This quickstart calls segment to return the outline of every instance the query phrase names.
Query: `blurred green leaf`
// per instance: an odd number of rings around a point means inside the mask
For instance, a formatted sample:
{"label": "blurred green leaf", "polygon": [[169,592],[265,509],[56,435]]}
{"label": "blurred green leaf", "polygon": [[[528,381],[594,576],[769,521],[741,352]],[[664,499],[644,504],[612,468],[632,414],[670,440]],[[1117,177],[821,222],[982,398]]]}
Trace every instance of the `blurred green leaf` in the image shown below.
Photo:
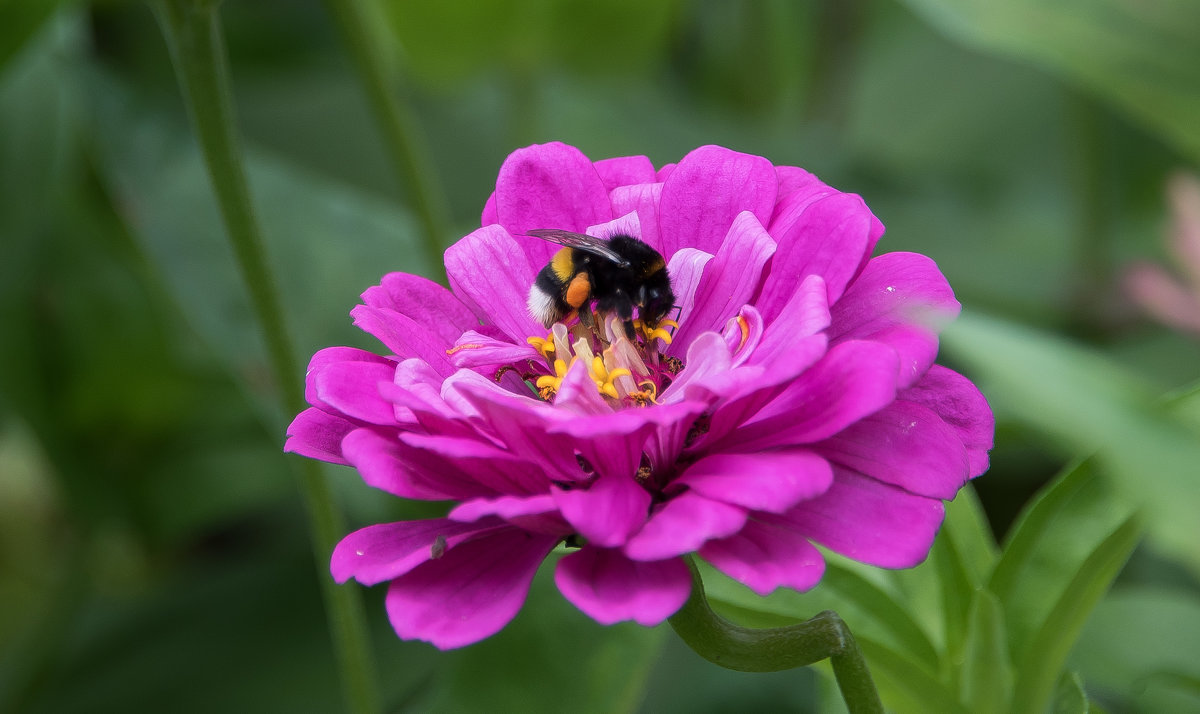
{"label": "blurred green leaf", "polygon": [[1008,0],[1000,3],[983,0],[904,0],[911,7],[949,35],[967,43],[1036,63],[1109,101],[1195,158],[1200,160],[1200,42],[1200,5],[1190,0],[1072,0],[1049,3],[1036,0]]}
{"label": "blurred green leaf", "polygon": [[1060,678],[1054,700],[1054,714],[1089,714],[1089,703],[1081,681],[1077,674],[1072,672],[1067,672]]}
{"label": "blurred green leaf", "polygon": [[946,515],[941,532],[950,535],[958,552],[967,577],[974,587],[980,587],[988,580],[999,555],[999,549],[976,491],[971,484],[967,484],[959,492],[953,501],[946,504]]}
{"label": "blurred green leaf", "polygon": [[1070,658],[1070,666],[1078,671],[1094,699],[1110,704],[1113,711],[1153,712],[1157,714],[1188,714],[1200,710],[1200,600],[1193,589],[1173,590],[1147,586],[1117,586],[1096,608]]}
{"label": "blurred green leaf", "polygon": [[[208,341],[252,390],[261,395],[270,389],[261,343],[197,150],[183,127],[169,120],[164,112],[138,104],[138,98],[111,78],[96,76],[91,97],[96,119],[94,127],[101,172],[116,198],[116,202],[192,326]],[[412,216],[399,208],[266,155],[251,151],[248,157],[249,180],[267,240],[267,252],[282,290],[287,318],[298,354],[308,355],[329,344],[371,343],[352,328],[347,313],[358,301],[358,295],[392,269],[427,274],[439,269],[420,261]]]}
{"label": "blurred green leaf", "polygon": [[935,677],[914,664],[908,657],[906,652],[899,652],[871,640],[871,638],[856,637],[882,693],[887,692],[884,701],[890,710],[920,714],[934,711],[947,714],[966,714],[969,710],[963,706],[949,689]]}
{"label": "blurred green leaf", "polygon": [[968,313],[961,316],[944,334],[944,343],[949,354],[969,365],[973,374],[979,375],[997,411],[1005,411],[1045,433],[1057,437],[1074,452],[1094,452],[1120,490],[1146,509],[1148,531],[1153,540],[1200,571],[1200,545],[1195,538],[1194,517],[1200,510],[1200,489],[1195,488],[1196,465],[1200,463],[1200,441],[1178,420],[1168,416],[1145,381],[1096,352],[1016,324]]}
{"label": "blurred green leaf", "polygon": [[1009,654],[1002,606],[994,595],[985,589],[975,590],[966,631],[960,686],[963,701],[971,712],[978,714],[997,714],[1007,709],[1013,681],[1012,663]]}
{"label": "blurred green leaf", "polygon": [[1140,539],[1142,529],[1135,516],[1131,517],[1098,545],[1076,572],[1025,650],[1016,654],[1017,667],[1012,710],[1015,714],[1042,710],[1050,703],[1059,674],[1090,613],[1106,592]]}
{"label": "blurred green leaf", "polygon": [[0,0],[0,73],[4,70],[11,59],[22,50],[34,35],[41,29],[60,7],[64,6],[72,0]]}
{"label": "blurred green leaf", "polygon": [[662,52],[678,0],[613,0],[603,3],[569,3],[552,0],[501,0],[485,3],[468,0],[447,0],[436,3],[417,3],[383,0],[383,7],[413,73],[431,83],[468,79],[471,74],[500,70],[522,74],[547,66],[619,73],[641,69]]}

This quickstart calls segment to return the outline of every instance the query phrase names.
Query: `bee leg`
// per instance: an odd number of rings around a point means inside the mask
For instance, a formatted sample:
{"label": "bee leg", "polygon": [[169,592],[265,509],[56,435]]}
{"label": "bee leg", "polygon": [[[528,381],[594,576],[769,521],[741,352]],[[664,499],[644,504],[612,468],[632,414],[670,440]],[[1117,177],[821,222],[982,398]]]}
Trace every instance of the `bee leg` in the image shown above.
{"label": "bee leg", "polygon": [[595,332],[595,324],[594,315],[591,309],[590,305],[584,305],[579,308],[577,312],[580,323],[589,330]]}

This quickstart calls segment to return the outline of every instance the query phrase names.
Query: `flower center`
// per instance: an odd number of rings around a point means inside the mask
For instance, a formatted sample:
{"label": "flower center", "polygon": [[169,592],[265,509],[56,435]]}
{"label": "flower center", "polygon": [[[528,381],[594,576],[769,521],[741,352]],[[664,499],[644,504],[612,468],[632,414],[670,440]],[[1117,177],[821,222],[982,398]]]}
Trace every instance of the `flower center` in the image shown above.
{"label": "flower center", "polygon": [[561,321],[554,324],[546,337],[532,336],[526,340],[541,353],[552,373],[537,377],[534,385],[540,398],[551,403],[575,360],[583,360],[599,394],[614,407],[643,406],[656,403],[657,397],[684,366],[679,359],[666,357],[659,352],[659,344],[670,344],[671,334],[665,327],[679,327],[674,321],[665,318],[652,328],[637,320],[633,338],[628,338],[623,322],[610,314],[601,321],[593,319],[590,327],[575,318],[569,326]]}

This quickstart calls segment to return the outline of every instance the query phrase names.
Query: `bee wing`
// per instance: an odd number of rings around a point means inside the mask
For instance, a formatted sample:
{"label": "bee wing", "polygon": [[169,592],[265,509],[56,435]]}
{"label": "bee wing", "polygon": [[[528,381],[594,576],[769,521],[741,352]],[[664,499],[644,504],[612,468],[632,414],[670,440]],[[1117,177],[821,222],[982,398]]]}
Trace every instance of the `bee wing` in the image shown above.
{"label": "bee wing", "polygon": [[551,242],[578,249],[607,259],[620,265],[627,265],[627,261],[623,258],[610,247],[607,241],[589,235],[556,229],[534,229],[526,231],[527,235],[539,238]]}

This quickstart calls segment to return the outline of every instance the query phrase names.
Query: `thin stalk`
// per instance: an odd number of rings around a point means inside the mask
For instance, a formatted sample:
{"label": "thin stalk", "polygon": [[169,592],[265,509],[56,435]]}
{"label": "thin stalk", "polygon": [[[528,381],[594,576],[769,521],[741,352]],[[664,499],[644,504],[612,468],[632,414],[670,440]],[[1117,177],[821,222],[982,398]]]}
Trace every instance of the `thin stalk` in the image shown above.
{"label": "thin stalk", "polygon": [[[254,213],[237,135],[225,53],[216,7],[218,3],[210,0],[159,0],[153,6],[172,57],[181,89],[200,146],[228,236],[266,344],[269,361],[286,410],[295,414],[305,407],[299,380],[300,372],[285,325],[279,292],[267,261],[260,228]],[[346,702],[350,711],[366,714],[379,711],[379,697],[360,596],[355,589],[338,587],[330,577],[320,578]],[[323,568],[344,526],[327,483],[317,462],[297,461],[316,560]]]}
{"label": "thin stalk", "polygon": [[884,711],[866,663],[850,630],[834,611],[825,611],[804,622],[784,627],[755,629],[735,625],[714,612],[707,601],[699,571],[690,557],[687,561],[693,578],[692,592],[686,603],[669,621],[684,642],[704,658],[727,669],[754,672],[780,671],[813,664],[825,659],[830,659],[838,686],[850,714],[880,714]]}
{"label": "thin stalk", "polygon": [[412,194],[412,201],[424,232],[422,243],[426,258],[431,266],[441,265],[444,243],[448,235],[447,201],[439,186],[433,166],[423,148],[425,144],[417,118],[408,106],[397,97],[400,84],[394,61],[389,61],[384,32],[385,23],[376,18],[368,17],[369,7],[360,0],[324,0],[327,9],[339,28],[382,131],[396,169]]}

